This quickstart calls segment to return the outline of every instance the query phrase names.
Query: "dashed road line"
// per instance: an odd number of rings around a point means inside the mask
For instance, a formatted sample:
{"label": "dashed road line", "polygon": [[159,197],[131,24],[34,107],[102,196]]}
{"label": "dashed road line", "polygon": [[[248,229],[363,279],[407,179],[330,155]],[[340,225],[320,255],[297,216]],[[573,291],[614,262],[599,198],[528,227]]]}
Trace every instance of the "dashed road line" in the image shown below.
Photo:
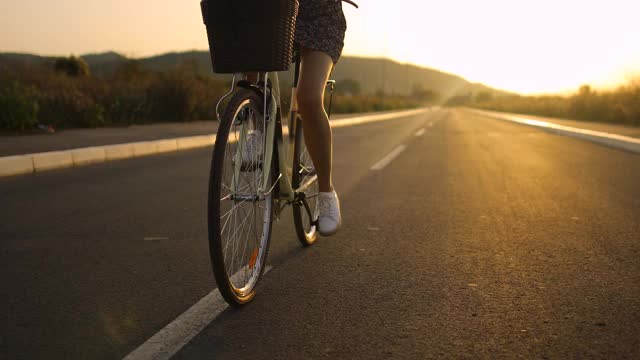
{"label": "dashed road line", "polygon": [[426,129],[424,128],[422,128],[418,130],[415,134],[416,137],[420,137],[424,135],[426,131]]}
{"label": "dashed road line", "polygon": [[371,170],[376,171],[382,170],[383,169],[387,166],[396,158],[403,152],[406,150],[407,146],[403,144],[398,146],[394,150],[379,161],[371,167]]}

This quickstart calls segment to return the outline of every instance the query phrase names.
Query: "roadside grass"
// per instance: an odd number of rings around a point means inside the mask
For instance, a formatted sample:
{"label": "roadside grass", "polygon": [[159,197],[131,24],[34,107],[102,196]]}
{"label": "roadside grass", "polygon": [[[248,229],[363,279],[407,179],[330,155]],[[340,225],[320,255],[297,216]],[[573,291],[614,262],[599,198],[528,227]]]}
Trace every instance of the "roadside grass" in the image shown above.
{"label": "roadside grass", "polygon": [[472,101],[466,105],[482,109],[562,118],[634,126],[640,126],[640,78],[629,81],[628,83],[611,90],[595,90],[587,85],[582,86],[576,94],[565,96],[550,95],[540,96],[517,96],[499,97]]}

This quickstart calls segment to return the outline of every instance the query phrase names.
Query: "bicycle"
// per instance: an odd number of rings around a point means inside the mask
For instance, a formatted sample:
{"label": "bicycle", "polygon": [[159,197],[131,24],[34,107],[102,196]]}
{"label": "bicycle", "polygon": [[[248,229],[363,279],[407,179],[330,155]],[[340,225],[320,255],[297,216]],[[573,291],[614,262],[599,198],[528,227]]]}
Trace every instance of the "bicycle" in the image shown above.
{"label": "bicycle", "polygon": [[[279,219],[285,208],[291,206],[297,236],[303,246],[312,246],[318,237],[316,199],[318,192],[317,174],[305,145],[301,118],[297,110],[296,92],[300,70],[300,57],[298,51],[294,56],[294,72],[289,113],[288,134],[284,131],[280,106],[280,83],[276,72],[258,72],[258,82],[252,83],[245,78],[236,82],[237,74],[233,75],[231,90],[218,101],[215,111],[220,122],[213,151],[209,181],[208,216],[209,246],[213,272],[221,295],[231,306],[240,307],[250,302],[256,294],[256,288],[265,270],[274,218]],[[328,113],[330,117],[335,81],[329,80],[326,86],[331,90]],[[219,107],[229,97],[224,114],[220,116]]]}

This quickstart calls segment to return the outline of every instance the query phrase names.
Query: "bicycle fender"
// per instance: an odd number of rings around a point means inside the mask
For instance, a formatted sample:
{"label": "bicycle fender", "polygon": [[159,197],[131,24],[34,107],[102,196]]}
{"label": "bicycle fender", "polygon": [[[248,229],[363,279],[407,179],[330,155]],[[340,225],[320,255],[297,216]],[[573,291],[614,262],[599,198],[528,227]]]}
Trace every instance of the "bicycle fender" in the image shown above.
{"label": "bicycle fender", "polygon": [[258,85],[253,84],[247,80],[241,80],[236,83],[236,86],[245,89],[250,90],[256,92],[256,94],[262,98],[264,95],[263,89],[257,86]]}

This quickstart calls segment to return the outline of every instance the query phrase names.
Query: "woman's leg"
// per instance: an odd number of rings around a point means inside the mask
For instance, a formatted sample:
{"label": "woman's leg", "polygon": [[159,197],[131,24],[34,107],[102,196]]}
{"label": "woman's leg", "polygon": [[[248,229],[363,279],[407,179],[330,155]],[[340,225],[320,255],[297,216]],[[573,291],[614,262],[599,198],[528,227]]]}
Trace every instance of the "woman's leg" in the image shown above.
{"label": "woman's leg", "polygon": [[317,172],[320,192],[333,192],[332,177],[332,134],[327,115],[324,109],[324,96],[326,84],[333,66],[333,62],[330,56],[323,52],[302,48],[301,69],[297,91],[298,109],[302,117],[305,142]]}

